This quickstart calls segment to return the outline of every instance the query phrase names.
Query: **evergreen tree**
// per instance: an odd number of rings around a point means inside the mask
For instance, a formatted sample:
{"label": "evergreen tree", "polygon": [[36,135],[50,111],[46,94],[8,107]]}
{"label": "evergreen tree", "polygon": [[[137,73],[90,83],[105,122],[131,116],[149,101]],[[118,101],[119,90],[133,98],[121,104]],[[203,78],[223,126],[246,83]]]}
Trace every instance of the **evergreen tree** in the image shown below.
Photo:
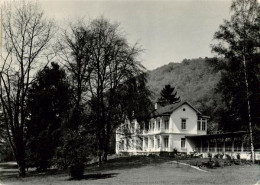
{"label": "evergreen tree", "polygon": [[172,104],[180,102],[180,97],[177,97],[177,92],[173,92],[175,91],[175,88],[168,84],[169,85],[164,85],[166,86],[162,89],[160,95],[162,96],[159,99],[159,104],[163,106],[167,105],[168,104]]}
{"label": "evergreen tree", "polygon": [[26,131],[27,143],[27,162],[31,165],[35,166],[40,170],[45,170],[51,165],[51,161],[55,153],[55,151],[61,140],[63,122],[67,115],[71,105],[71,99],[72,95],[69,84],[66,78],[65,71],[59,68],[59,65],[55,63],[51,63],[51,67],[46,67],[42,70],[37,73],[36,79],[29,90],[28,103],[28,111],[30,116],[28,121],[26,125],[27,129]]}

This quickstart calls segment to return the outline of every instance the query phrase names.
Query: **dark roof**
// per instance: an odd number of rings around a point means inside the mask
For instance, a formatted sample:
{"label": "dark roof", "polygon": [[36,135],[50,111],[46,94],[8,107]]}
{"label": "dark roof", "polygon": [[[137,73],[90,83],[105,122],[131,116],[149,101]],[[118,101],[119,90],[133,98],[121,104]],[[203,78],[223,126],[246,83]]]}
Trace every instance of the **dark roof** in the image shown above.
{"label": "dark roof", "polygon": [[154,111],[151,115],[151,117],[155,117],[167,115],[171,115],[170,114],[181,106],[185,104],[189,105],[192,109],[196,111],[197,113],[198,114],[203,117],[207,117],[210,118],[207,116],[203,116],[200,111],[195,108],[189,103],[185,101],[184,102],[180,102],[178,103],[172,104],[162,107],[161,107],[156,110],[154,110]]}
{"label": "dark roof", "polygon": [[229,132],[217,134],[200,135],[186,136],[184,137],[189,138],[194,138],[192,139],[199,138],[221,138],[233,136],[238,136],[250,133],[247,131],[237,131],[235,132]]}

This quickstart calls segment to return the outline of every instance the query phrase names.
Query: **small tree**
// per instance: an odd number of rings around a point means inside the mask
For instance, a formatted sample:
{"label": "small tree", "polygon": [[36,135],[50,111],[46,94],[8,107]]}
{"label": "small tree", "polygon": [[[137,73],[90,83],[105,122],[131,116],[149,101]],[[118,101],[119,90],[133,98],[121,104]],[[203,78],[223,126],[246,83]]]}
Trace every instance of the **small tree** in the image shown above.
{"label": "small tree", "polygon": [[159,105],[160,103],[163,107],[164,106],[168,104],[172,104],[180,102],[180,97],[177,97],[177,92],[174,92],[175,88],[168,84],[169,85],[164,85],[166,86],[162,89],[160,95],[162,96],[159,99]]}

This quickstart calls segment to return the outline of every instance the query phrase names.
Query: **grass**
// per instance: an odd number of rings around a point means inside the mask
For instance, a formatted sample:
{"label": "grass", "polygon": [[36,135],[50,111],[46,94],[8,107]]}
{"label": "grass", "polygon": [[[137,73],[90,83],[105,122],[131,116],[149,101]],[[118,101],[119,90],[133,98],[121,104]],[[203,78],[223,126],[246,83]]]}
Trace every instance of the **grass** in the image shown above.
{"label": "grass", "polygon": [[[181,165],[179,167],[174,163],[170,162],[174,159],[163,157],[153,157],[136,156],[132,157],[128,157],[109,160],[108,163],[104,164],[101,168],[94,164],[87,167],[83,179],[78,181],[69,178],[69,177],[65,171],[50,170],[45,173],[37,173],[30,170],[26,178],[16,178],[17,170],[14,163],[10,163],[0,164],[0,184],[9,185],[27,184],[32,185],[36,184],[67,185],[73,184],[77,185],[94,184],[92,185],[105,184],[236,184],[251,185],[256,183],[259,178],[260,172],[260,165],[237,165],[227,166],[223,168],[208,169],[204,167],[202,168],[208,171],[207,173],[199,171],[189,166]],[[180,162],[189,162],[191,161],[183,160]]]}

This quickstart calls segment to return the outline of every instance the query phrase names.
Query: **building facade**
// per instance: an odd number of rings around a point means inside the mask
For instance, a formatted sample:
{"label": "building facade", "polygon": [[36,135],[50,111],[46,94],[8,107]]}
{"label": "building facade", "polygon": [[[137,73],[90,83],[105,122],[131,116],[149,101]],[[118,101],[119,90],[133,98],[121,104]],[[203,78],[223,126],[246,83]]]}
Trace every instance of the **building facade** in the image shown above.
{"label": "building facade", "polygon": [[[157,108],[151,115],[148,127],[139,123],[134,118],[132,121],[127,120],[118,127],[116,131],[116,154],[140,155],[157,154],[164,152],[173,152],[175,148],[179,152],[190,154],[195,152],[201,154],[205,157],[207,157],[209,152],[213,155],[221,153],[236,156],[239,154],[241,158],[250,159],[251,157],[250,148],[246,140],[248,132],[244,131],[240,131],[231,133],[213,134],[207,134],[207,124],[210,117],[203,115],[200,111],[195,108],[188,102],[181,102],[179,103]],[[260,157],[259,150],[255,150],[256,154],[256,158],[258,161]]]}
{"label": "building facade", "polygon": [[116,154],[122,153],[139,154],[165,152],[171,152],[175,149],[180,152],[190,153],[194,151],[196,146],[194,142],[186,138],[186,136],[207,135],[207,122],[209,117],[201,114],[197,109],[187,102],[182,102],[176,104],[168,105],[157,109],[152,113],[148,128],[145,128],[145,125],[140,125],[135,119],[131,121],[127,119],[116,131]]}

